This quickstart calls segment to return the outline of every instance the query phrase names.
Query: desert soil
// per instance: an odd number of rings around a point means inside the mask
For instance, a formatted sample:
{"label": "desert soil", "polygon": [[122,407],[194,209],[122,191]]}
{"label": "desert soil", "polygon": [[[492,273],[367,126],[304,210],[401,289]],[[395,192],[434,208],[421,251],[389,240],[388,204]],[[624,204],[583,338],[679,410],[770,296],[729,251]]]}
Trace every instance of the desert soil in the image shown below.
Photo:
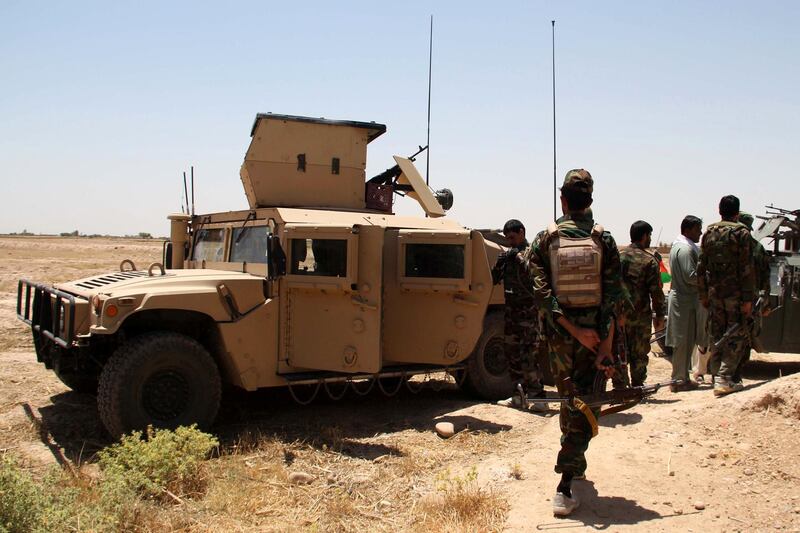
{"label": "desert soil", "polygon": [[[357,530],[368,516],[368,528],[376,530],[418,529],[404,519],[444,476],[466,476],[470,470],[477,472],[477,484],[508,502],[503,529],[516,532],[548,530],[669,531],[800,531],[800,373],[800,356],[781,354],[755,354],[745,377],[746,391],[716,400],[708,388],[675,394],[666,389],[628,411],[602,418],[599,436],[590,443],[586,481],[575,482],[575,492],[583,503],[570,519],[553,518],[550,502],[558,479],[552,468],[558,448],[559,430],[557,413],[535,414],[473,401],[449,384],[439,391],[428,388],[416,396],[406,392],[389,399],[373,392],[367,399],[349,397],[339,402],[320,400],[312,407],[297,406],[280,393],[237,395],[227,398],[214,431],[229,445],[252,433],[269,435],[289,445],[299,442],[319,443],[318,435],[335,433],[336,450],[320,446],[332,459],[323,465],[330,479],[351,477],[357,471],[368,477],[398,456],[403,459],[401,476],[376,484],[385,488],[372,513],[361,513],[362,522],[339,521],[334,529]],[[25,237],[0,237],[0,453],[14,453],[35,473],[58,461],[70,468],[92,461],[96,451],[110,443],[99,420],[93,397],[72,392],[36,360],[27,329],[15,316],[17,278],[53,283],[117,269],[121,259],[132,258],[140,269],[161,258],[161,243],[147,240]],[[217,509],[215,521],[196,520],[194,530],[213,523],[216,530],[267,530],[256,518],[224,515],[226,509]],[[280,510],[285,529],[306,529],[305,509]],[[650,381],[669,379],[670,365],[665,359],[651,356]],[[432,428],[437,421],[452,421],[459,433],[447,441],[435,436]]]}

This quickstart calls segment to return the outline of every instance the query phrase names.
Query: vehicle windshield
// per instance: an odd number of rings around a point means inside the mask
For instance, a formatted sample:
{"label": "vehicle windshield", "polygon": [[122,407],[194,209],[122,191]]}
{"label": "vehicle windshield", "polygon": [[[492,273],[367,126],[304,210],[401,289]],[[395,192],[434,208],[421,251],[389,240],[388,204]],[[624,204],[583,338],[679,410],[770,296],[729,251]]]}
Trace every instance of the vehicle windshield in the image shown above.
{"label": "vehicle windshield", "polygon": [[266,263],[267,255],[267,242],[270,229],[265,226],[246,226],[233,229],[230,258],[230,262]]}

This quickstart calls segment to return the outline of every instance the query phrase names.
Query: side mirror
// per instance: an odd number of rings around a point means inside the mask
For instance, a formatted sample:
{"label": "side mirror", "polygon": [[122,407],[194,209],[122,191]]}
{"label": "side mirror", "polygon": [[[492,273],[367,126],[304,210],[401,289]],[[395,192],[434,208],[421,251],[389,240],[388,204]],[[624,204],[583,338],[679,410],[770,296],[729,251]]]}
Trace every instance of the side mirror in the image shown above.
{"label": "side mirror", "polygon": [[267,260],[267,276],[269,280],[273,280],[286,274],[286,257],[280,243],[280,239],[272,234],[267,235],[267,251],[268,255]]}

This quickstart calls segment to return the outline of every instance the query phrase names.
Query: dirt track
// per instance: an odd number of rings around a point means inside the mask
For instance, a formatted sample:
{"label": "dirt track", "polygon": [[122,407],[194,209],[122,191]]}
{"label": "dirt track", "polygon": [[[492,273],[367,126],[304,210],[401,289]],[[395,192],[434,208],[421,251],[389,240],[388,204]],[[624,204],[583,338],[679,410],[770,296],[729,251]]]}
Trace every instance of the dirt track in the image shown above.
{"label": "dirt track", "polygon": [[[436,476],[447,469],[458,475],[475,466],[481,486],[492,488],[511,504],[505,526],[508,531],[568,530],[649,531],[800,531],[800,465],[797,460],[800,420],[800,374],[767,380],[800,369],[800,356],[758,356],[746,375],[747,391],[716,400],[709,389],[677,394],[662,390],[653,399],[630,410],[602,419],[600,434],[589,447],[587,481],[577,482],[575,491],[584,503],[569,520],[554,519],[549,505],[558,478],[552,470],[559,437],[557,416],[533,414],[472,401],[450,386],[437,393],[427,389],[418,395],[406,393],[388,399],[373,393],[366,399],[348,398],[340,402],[320,401],[312,408],[295,405],[279,392],[227,397],[216,430],[228,444],[255,430],[268,433],[287,443],[313,439],[332,426],[345,446],[336,451],[342,458],[324,466],[337,476],[347,476],[349,468],[369,471],[383,456],[398,456],[407,461],[409,485],[396,490],[413,491],[420,497],[433,488]],[[60,455],[72,464],[91,459],[94,452],[110,443],[101,426],[93,397],[71,392],[36,361],[26,331],[14,316],[16,278],[26,277],[40,281],[59,281],[115,269],[120,260],[131,256],[138,265],[159,259],[161,248],[156,242],[119,240],[0,238],[0,423],[0,450],[23,458],[28,466],[38,472]],[[370,523],[374,530],[390,530],[407,528],[391,517],[410,512],[400,498],[399,503]],[[265,527],[248,517],[222,515],[213,529],[261,530]],[[451,420],[462,433],[443,441],[431,433],[435,421]],[[663,358],[651,358],[651,380],[667,379],[670,367]],[[31,421],[43,421],[43,429]]]}

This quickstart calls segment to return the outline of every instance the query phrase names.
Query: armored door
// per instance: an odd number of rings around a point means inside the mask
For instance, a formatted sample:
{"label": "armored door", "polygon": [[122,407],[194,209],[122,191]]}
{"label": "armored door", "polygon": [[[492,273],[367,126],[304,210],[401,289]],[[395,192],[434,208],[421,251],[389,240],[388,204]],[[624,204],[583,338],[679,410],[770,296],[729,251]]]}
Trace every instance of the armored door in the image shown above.
{"label": "armored door", "polygon": [[283,241],[287,257],[284,298],[286,336],[283,343],[286,361],[294,369],[323,370],[353,373],[378,371],[380,363],[380,316],[381,302],[380,287],[382,228],[308,226],[304,225],[287,225]]}
{"label": "armored door", "polygon": [[478,231],[410,230],[387,230],[384,257],[385,267],[384,288],[383,351],[384,364],[417,363],[448,365],[462,361],[470,355],[481,333],[485,312],[492,289],[491,277],[481,235]]}

